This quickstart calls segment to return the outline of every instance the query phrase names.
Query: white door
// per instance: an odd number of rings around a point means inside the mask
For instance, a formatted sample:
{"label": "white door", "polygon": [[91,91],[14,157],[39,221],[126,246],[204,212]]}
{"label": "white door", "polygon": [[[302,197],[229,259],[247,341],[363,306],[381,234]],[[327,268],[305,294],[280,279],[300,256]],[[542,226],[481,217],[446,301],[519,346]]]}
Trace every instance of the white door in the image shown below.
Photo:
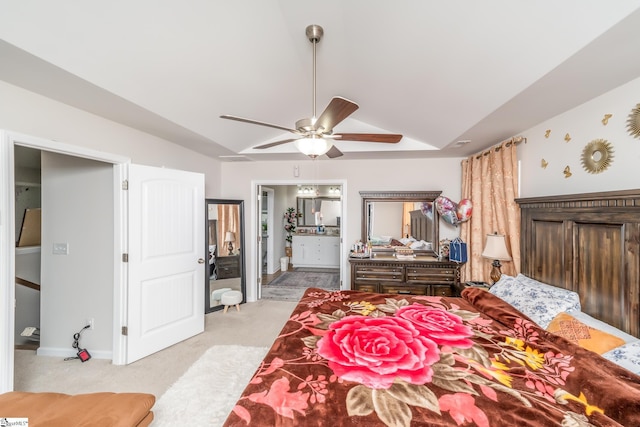
{"label": "white door", "polygon": [[196,173],[136,165],[129,165],[128,182],[128,224],[129,230],[128,267],[126,363],[130,363],[204,331],[204,269],[203,264],[205,259],[204,176]]}

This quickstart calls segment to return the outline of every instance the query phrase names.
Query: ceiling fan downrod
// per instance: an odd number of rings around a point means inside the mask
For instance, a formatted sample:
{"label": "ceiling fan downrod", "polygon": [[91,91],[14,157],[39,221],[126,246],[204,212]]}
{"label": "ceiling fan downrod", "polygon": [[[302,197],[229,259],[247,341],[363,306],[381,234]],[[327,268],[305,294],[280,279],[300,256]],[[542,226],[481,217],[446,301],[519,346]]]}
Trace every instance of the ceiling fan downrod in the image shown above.
{"label": "ceiling fan downrod", "polygon": [[313,45],[313,66],[312,83],[313,81],[312,112],[313,112],[312,119],[314,122],[317,117],[316,112],[316,47],[317,43],[319,43],[323,36],[324,32],[322,27],[313,23],[312,25],[307,26],[306,31],[306,35],[309,40]]}

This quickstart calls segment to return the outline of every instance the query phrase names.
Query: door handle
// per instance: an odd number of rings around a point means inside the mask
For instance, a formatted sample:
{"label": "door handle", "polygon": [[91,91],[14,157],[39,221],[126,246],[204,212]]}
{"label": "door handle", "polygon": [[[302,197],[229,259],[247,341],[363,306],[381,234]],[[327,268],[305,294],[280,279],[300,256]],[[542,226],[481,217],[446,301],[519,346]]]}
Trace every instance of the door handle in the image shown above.
{"label": "door handle", "polygon": [[198,261],[199,264],[204,264],[204,262],[205,262],[203,258],[199,258]]}

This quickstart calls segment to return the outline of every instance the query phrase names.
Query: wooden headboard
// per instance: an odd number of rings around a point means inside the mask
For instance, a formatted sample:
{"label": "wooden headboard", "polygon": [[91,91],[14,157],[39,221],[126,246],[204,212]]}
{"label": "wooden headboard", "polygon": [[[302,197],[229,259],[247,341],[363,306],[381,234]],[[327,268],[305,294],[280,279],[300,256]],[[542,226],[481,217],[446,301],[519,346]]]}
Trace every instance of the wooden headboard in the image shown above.
{"label": "wooden headboard", "polygon": [[521,209],[521,273],[543,282],[575,291],[580,295],[582,311],[635,336],[640,338],[640,189],[619,191],[516,199]]}

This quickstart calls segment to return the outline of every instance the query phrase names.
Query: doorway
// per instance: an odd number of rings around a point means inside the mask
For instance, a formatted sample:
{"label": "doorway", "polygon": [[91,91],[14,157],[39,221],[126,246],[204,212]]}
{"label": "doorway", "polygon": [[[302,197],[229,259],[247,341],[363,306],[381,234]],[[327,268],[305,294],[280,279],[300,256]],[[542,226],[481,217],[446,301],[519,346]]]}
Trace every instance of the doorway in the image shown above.
{"label": "doorway", "polygon": [[[346,202],[342,195],[346,189],[346,183],[342,181],[316,181],[314,182],[269,182],[262,184],[256,184],[255,191],[257,202],[255,230],[262,232],[264,215],[266,211],[262,205],[266,202],[269,206],[268,211],[272,213],[274,225],[267,228],[271,230],[268,234],[268,248],[274,247],[265,251],[259,243],[256,255],[257,262],[255,269],[258,279],[258,299],[262,299],[262,287],[271,283],[287,271],[293,271],[295,266],[292,262],[296,255],[291,250],[291,244],[286,240],[287,234],[284,228],[284,213],[290,208],[297,210],[298,200],[304,198],[312,198],[311,188],[320,197],[339,201],[337,211],[330,227],[325,227],[337,241],[335,264],[330,268],[325,264],[318,266],[318,272],[338,272],[340,287],[345,283],[345,261],[343,240],[346,230],[345,226]],[[264,256],[275,264],[272,272],[265,272]],[[309,224],[304,224],[300,231],[312,233],[317,231],[316,227]],[[264,195],[265,188],[271,191],[265,200]],[[281,263],[286,259],[286,264]]]}
{"label": "doorway", "polygon": [[[0,392],[12,391],[14,382],[15,270],[15,203],[14,150],[17,145],[47,152],[54,172],[55,204],[66,207],[53,215],[46,240],[43,232],[43,258],[59,257],[50,267],[73,277],[68,288],[66,280],[51,281],[66,288],[58,296],[53,321],[66,323],[57,326],[47,320],[41,323],[49,329],[41,334],[56,341],[40,354],[67,358],[72,351],[69,337],[89,323],[95,325],[92,338],[100,338],[103,350],[92,351],[92,357],[110,359],[114,365],[126,364],[160,349],[145,344],[143,351],[133,356],[130,349],[145,338],[145,332],[160,330],[170,345],[202,331],[204,327],[204,271],[201,266],[204,262],[204,174],[130,164],[127,158],[33,137],[0,131],[0,187],[4,190],[0,202],[0,217],[6,218],[0,226],[0,249],[6,256],[0,257],[0,342],[6,343],[0,353]],[[150,266],[146,259],[166,260],[172,250],[183,255],[182,259]],[[155,317],[156,324],[144,323],[146,329],[139,333],[137,313]],[[176,294],[193,296],[192,300],[175,301],[166,296]],[[138,283],[143,283],[141,304],[133,298]],[[175,218],[185,226],[180,229],[171,226]],[[85,333],[82,344],[87,348],[91,338]],[[189,319],[189,328],[181,327],[180,319]],[[56,286],[47,288],[49,295],[55,295]],[[77,256],[82,260],[73,264],[68,263]],[[173,316],[154,316],[159,311]],[[147,264],[151,275],[145,277]],[[131,258],[128,249],[139,258]],[[176,198],[189,203],[175,203]],[[47,300],[43,287],[42,300]],[[177,273],[184,273],[174,281]]]}

